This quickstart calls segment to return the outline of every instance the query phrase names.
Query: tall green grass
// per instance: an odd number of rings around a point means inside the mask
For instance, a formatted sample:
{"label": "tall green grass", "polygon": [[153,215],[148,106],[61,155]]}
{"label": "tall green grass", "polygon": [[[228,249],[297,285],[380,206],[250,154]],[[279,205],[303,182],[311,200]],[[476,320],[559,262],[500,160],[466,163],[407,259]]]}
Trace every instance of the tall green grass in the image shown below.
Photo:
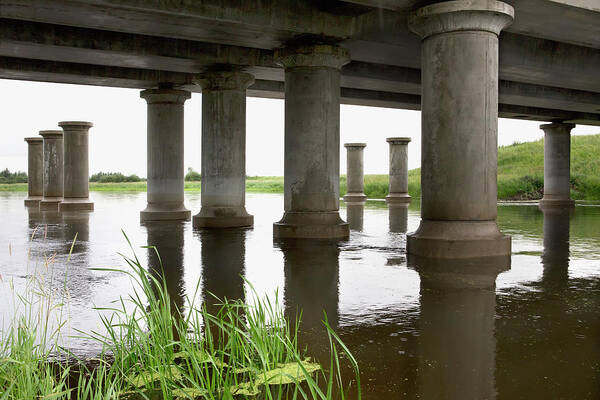
{"label": "tall green grass", "polygon": [[[345,399],[347,387],[341,376],[340,357],[350,361],[356,373],[352,384],[357,385],[360,399],[360,382],[358,364],[324,318],[331,349],[331,360],[327,371],[297,348],[297,331],[284,316],[278,299],[260,298],[253,292],[255,301],[250,304],[222,301],[215,313],[196,303],[198,291],[187,299],[186,311],[176,309],[169,296],[164,276],[149,275],[134,253],[132,257],[124,257],[128,269],[100,269],[109,272],[126,274],[134,285],[132,295],[116,300],[111,307],[99,309],[103,330],[79,334],[103,346],[94,364],[78,360],[58,345],[62,324],[48,332],[48,318],[56,308],[43,292],[31,291],[17,298],[27,312],[1,334],[0,341],[0,399],[215,399]],[[292,325],[298,327],[299,320]]]}

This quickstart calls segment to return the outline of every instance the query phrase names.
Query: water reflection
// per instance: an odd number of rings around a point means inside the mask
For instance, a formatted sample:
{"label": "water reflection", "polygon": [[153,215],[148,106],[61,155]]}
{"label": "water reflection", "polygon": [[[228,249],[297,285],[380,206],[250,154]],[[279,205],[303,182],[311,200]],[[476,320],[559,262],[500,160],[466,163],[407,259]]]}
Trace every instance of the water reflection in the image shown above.
{"label": "water reflection", "polygon": [[243,229],[208,229],[196,231],[201,244],[202,276],[202,297],[205,307],[211,313],[218,312],[220,302],[224,299],[232,301],[245,301],[244,285],[245,267],[245,245],[247,230]]}
{"label": "water reflection", "polygon": [[409,204],[400,204],[396,205],[389,205],[389,228],[390,232],[401,233],[407,233],[408,210]]}
{"label": "water reflection", "polygon": [[283,253],[284,259],[284,301],[286,318],[292,323],[301,312],[301,323],[302,331],[299,336],[300,347],[310,344],[310,348],[318,359],[327,355],[328,343],[323,322],[326,313],[328,321],[331,327],[336,329],[339,321],[339,255],[340,251],[336,242],[324,240],[288,240],[280,241],[275,244]]}
{"label": "water reflection", "polygon": [[146,221],[141,224],[146,229],[147,235],[147,258],[148,272],[160,281],[164,278],[164,282],[171,301],[171,310],[174,315],[179,317],[185,306],[184,257],[184,238],[185,224],[179,221]]}
{"label": "water reflection", "polygon": [[569,208],[541,208],[544,216],[543,227],[543,244],[544,248],[542,258],[543,269],[542,282],[547,289],[555,289],[568,287],[569,251],[570,221],[573,210]]}
{"label": "water reflection", "polygon": [[420,287],[419,352],[419,397],[426,399],[492,399],[496,398],[495,377],[495,360],[496,342],[494,330],[496,299],[495,284],[497,275],[508,267],[505,257],[489,259],[464,261],[440,261],[416,259],[410,257],[411,266],[418,271],[421,281]]}
{"label": "water reflection", "polygon": [[347,203],[346,207],[347,213],[347,221],[351,230],[358,231],[362,231],[363,227],[364,203]]}

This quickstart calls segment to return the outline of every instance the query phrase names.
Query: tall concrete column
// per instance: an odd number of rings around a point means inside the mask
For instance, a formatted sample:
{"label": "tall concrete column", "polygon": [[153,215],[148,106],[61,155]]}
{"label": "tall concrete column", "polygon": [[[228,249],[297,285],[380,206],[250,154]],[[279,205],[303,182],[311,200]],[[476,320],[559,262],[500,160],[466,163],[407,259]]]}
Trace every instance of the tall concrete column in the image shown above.
{"label": "tall concrete column", "polygon": [[43,196],[43,138],[39,137],[29,137],[24,139],[28,145],[28,197],[24,200],[25,206],[38,206]]}
{"label": "tall concrete column", "polygon": [[147,113],[147,206],[140,214],[140,221],[163,220],[190,220],[191,212],[184,206],[184,101],[190,98],[190,92],[168,88],[143,90],[139,96],[143,98],[148,102]]}
{"label": "tall concrete column", "polygon": [[60,211],[79,210],[85,210],[92,211],[94,208],[94,204],[89,198],[89,164],[88,131],[94,125],[90,122],[80,121],[64,121],[57,124],[63,129],[64,151],[64,198],[59,207]]}
{"label": "tall concrete column", "polygon": [[363,164],[365,143],[347,143],[343,145],[347,150],[347,193],[344,197],[344,201],[349,204],[352,203],[364,203],[368,197],[364,193],[364,169]]}
{"label": "tall concrete column", "polygon": [[393,137],[385,139],[389,144],[389,193],[386,197],[386,203],[391,206],[400,205],[404,205],[411,202],[411,198],[408,193],[408,144],[412,138],[404,137]]}
{"label": "tall concrete column", "polygon": [[284,214],[282,219],[274,225],[273,233],[275,238],[345,238],[349,236],[349,227],[339,216],[339,157],[340,149],[339,126],[340,104],[340,70],[350,59],[347,51],[339,47],[327,45],[311,45],[305,46],[289,47],[277,50],[275,55],[277,62],[285,68],[285,146],[284,169]]}
{"label": "tall concrete column", "polygon": [[575,124],[554,122],[550,124],[540,125],[544,133],[544,194],[539,203],[541,207],[551,206],[574,207],[574,202],[570,197],[570,155],[571,137],[570,132],[575,126]]}
{"label": "tall concrete column", "polygon": [[193,219],[193,226],[211,228],[248,227],[253,226],[253,216],[248,214],[245,207],[245,191],[246,171],[245,166],[246,154],[246,88],[254,82],[254,77],[250,74],[239,71],[223,71],[204,73],[198,82],[202,87],[202,188],[201,195],[202,207],[200,211]]}
{"label": "tall concrete column", "polygon": [[437,3],[421,8],[409,17],[409,28],[423,38],[421,50],[422,102],[421,223],[417,231],[408,235],[407,250],[410,254],[438,258],[465,258],[485,256],[511,256],[511,238],[501,233],[496,225],[497,207],[497,129],[498,105],[498,36],[501,30],[513,20],[513,9],[510,5],[494,0],[465,0]]}
{"label": "tall concrete column", "polygon": [[64,161],[63,132],[60,130],[45,130],[38,133],[43,137],[43,197],[40,203],[40,210],[45,210],[58,211],[60,202],[63,200],[64,184],[64,175],[63,177]]}

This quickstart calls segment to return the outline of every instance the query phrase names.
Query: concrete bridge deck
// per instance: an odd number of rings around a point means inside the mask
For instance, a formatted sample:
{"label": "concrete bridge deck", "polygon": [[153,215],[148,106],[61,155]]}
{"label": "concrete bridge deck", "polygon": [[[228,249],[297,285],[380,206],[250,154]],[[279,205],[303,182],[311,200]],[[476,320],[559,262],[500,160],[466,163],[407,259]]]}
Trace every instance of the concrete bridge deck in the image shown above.
{"label": "concrete bridge deck", "polygon": [[[258,1],[210,0],[0,0],[0,78],[124,87],[144,89],[156,88],[159,82],[170,82],[185,90],[201,91],[200,86],[193,83],[194,76],[215,65],[224,64],[239,66],[254,75],[255,83],[247,90],[250,96],[280,98],[284,97],[284,70],[274,62],[273,51],[304,35],[315,35],[349,50],[351,62],[342,68],[341,103],[410,109],[421,109],[420,39],[407,28],[407,13],[432,1],[408,0],[280,0]],[[499,59],[499,113],[501,117],[546,121],[558,120],[580,124],[600,125],[600,2],[596,0],[507,0],[515,9],[515,20],[500,36]]]}

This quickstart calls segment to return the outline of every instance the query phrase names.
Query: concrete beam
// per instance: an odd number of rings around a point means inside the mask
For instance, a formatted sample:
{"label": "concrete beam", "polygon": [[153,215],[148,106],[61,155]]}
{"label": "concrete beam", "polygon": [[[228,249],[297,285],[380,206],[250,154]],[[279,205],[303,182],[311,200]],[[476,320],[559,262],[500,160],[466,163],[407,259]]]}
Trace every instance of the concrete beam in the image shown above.
{"label": "concrete beam", "polygon": [[[159,82],[172,82],[179,88],[195,92],[201,92],[200,86],[194,84],[192,74],[133,68],[117,67],[72,63],[53,62],[5,57],[0,57],[0,78],[46,82],[143,89],[157,88]],[[386,92],[382,90],[375,90],[341,87],[341,104],[420,110],[421,104],[420,94]],[[548,108],[506,104],[500,102],[499,111],[501,117],[543,121],[562,120],[579,124],[600,125],[600,113],[570,111]],[[284,99],[284,82],[258,79],[247,91],[248,96],[255,97]],[[535,90],[531,98],[523,98],[523,102],[534,100]],[[508,89],[518,93],[518,89],[509,88],[514,83],[508,83]],[[544,88],[551,92],[554,88]],[[501,82],[501,99],[503,90]]]}
{"label": "concrete beam", "polygon": [[[226,64],[243,66],[259,80],[283,81],[283,70],[274,64],[272,51],[181,40],[120,33],[4,19],[0,25],[0,56],[16,57],[83,64],[112,66],[173,72],[198,73],[215,64]],[[580,57],[593,60],[589,54],[578,54],[574,46],[550,45],[545,41],[536,40],[536,45],[528,47],[529,52],[521,57],[512,56],[513,63],[506,68],[514,73],[503,73],[508,80],[516,76],[526,81],[549,81],[548,74],[549,65],[556,65],[555,71],[550,72],[553,77],[561,74],[571,80],[571,85],[582,86],[600,89],[600,81],[585,79],[597,73],[594,62],[589,62],[588,74],[571,74],[572,62]],[[584,112],[595,112],[600,106],[600,94],[543,86],[538,86],[502,81],[500,89],[501,103]],[[355,61],[342,68],[342,87],[365,90],[409,94],[420,94],[420,69]],[[543,48],[558,52],[553,62],[546,62],[547,54]],[[508,36],[509,41],[519,40],[514,36]],[[522,71],[532,72],[529,76]],[[600,55],[598,65],[600,70]]]}
{"label": "concrete beam", "polygon": [[[583,46],[600,48],[600,25],[597,21],[600,17],[600,3],[596,0],[505,0],[515,8],[515,22],[505,30],[510,32]],[[346,2],[379,9],[373,13],[382,14],[380,9],[392,11],[396,14],[404,14],[433,1],[421,0],[342,0]]]}

